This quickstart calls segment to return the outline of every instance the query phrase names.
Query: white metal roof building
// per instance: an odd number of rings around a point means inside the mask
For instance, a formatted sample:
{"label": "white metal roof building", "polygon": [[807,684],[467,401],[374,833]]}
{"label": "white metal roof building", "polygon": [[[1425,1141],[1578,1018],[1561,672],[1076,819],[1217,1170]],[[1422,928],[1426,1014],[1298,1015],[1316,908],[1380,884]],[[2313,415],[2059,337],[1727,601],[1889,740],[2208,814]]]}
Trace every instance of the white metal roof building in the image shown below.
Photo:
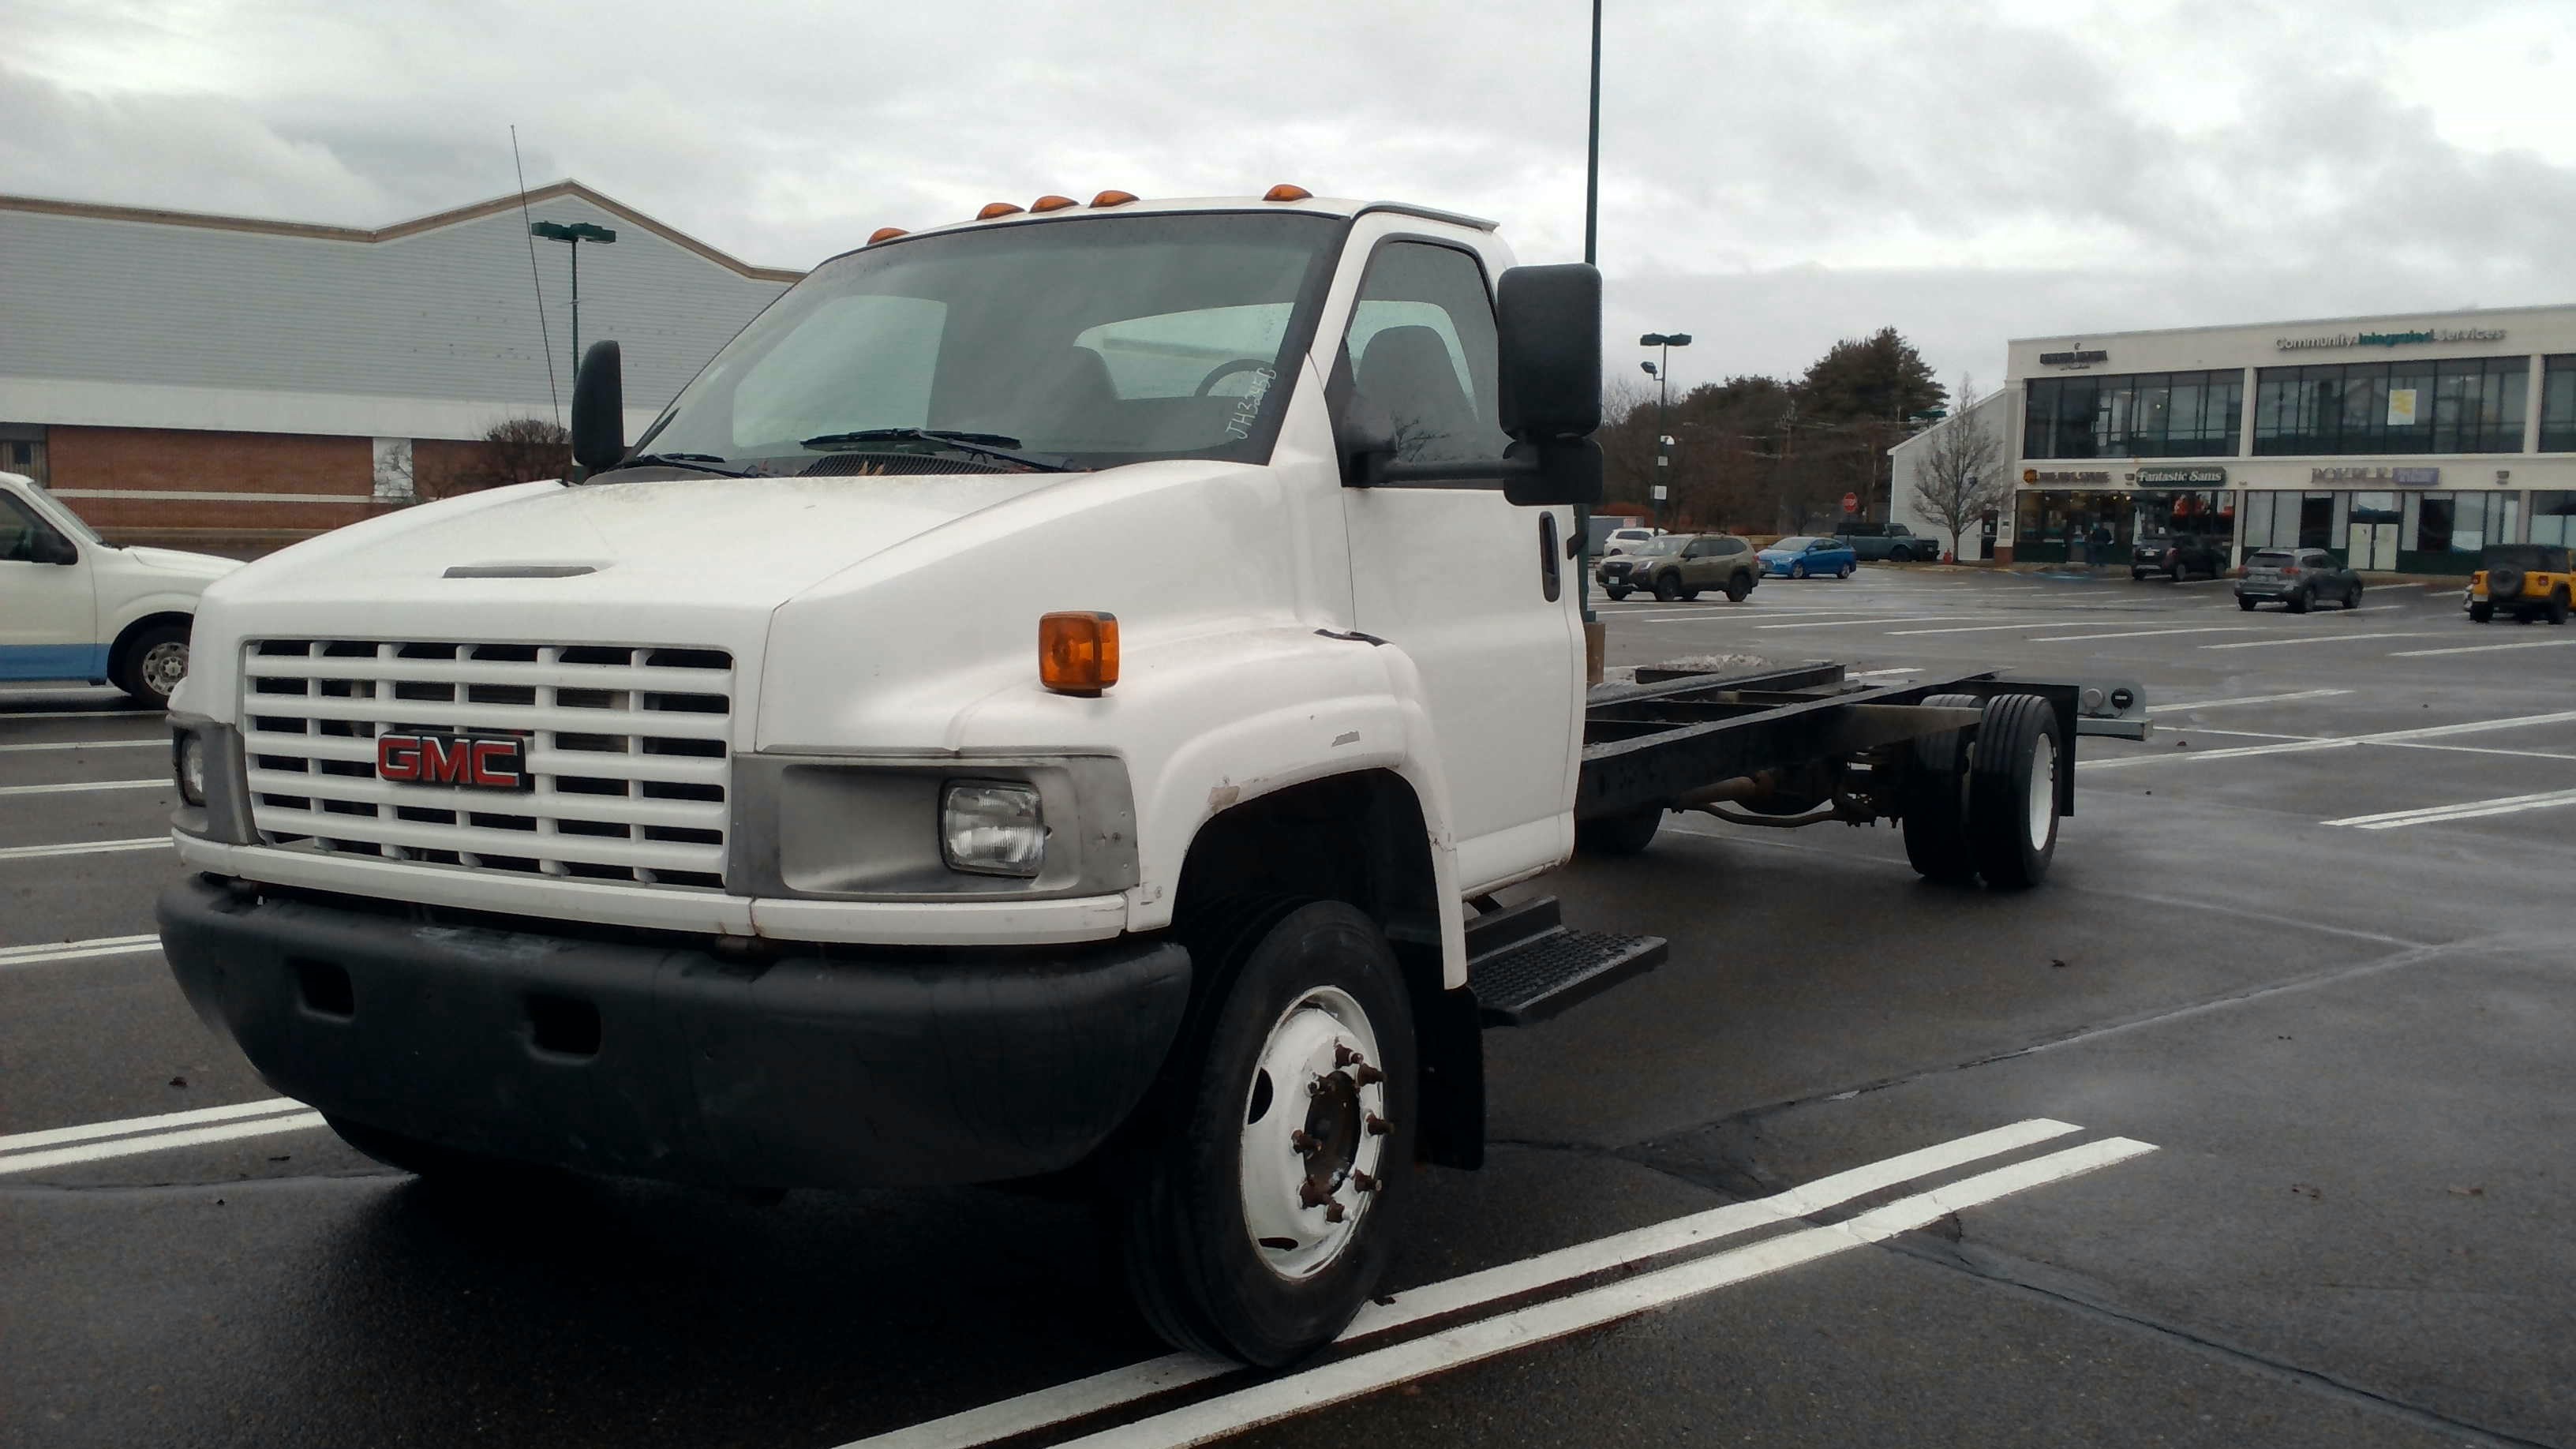
{"label": "white metal roof building", "polygon": [[570,251],[562,242],[537,240],[532,269],[527,219],[606,227],[615,243],[580,245],[580,339],[621,341],[632,435],[725,341],[801,273],[747,264],[571,180],[516,194],[374,230],[0,196],[0,467],[33,474],[109,534],[181,535],[201,545],[235,535],[271,542],[363,516],[378,501],[397,502],[416,465],[424,487],[440,466],[464,467],[466,444],[505,419],[558,417],[574,365]]}

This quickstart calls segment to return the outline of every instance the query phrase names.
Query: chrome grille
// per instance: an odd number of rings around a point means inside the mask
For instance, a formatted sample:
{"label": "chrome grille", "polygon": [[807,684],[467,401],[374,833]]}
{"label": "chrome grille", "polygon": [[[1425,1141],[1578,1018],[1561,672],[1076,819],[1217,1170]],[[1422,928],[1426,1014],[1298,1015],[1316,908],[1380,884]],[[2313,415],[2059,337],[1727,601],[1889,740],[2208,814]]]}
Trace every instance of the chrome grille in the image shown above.
{"label": "chrome grille", "polygon": [[[704,648],[297,639],[252,641],[245,645],[243,723],[253,821],[264,845],[450,867],[712,890],[724,886],[733,674],[729,653]],[[509,793],[389,782],[376,774],[376,737],[411,732],[504,734],[523,738],[531,789]]]}

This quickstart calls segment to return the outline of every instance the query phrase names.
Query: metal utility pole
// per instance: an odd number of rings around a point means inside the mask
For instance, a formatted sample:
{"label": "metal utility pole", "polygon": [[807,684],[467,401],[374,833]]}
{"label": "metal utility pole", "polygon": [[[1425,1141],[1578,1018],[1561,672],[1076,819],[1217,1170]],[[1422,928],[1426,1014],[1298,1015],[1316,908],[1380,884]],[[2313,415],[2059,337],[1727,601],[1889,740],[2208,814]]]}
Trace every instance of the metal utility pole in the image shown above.
{"label": "metal utility pole", "polygon": [[[1597,266],[1597,229],[1603,0],[1592,0],[1584,263]],[[1573,526],[1579,544],[1577,580],[1579,615],[1586,637],[1587,683],[1600,683],[1600,664],[1605,646],[1600,624],[1591,603],[1591,559],[1590,508],[1579,505],[1573,511]]]}
{"label": "metal utility pole", "polygon": [[1658,380],[1658,405],[1655,477],[1661,496],[1655,511],[1659,527],[1664,511],[1661,503],[1669,500],[1669,456],[1666,450],[1673,442],[1667,434],[1669,367],[1669,350],[1674,347],[1687,347],[1693,340],[1689,334],[1649,333],[1640,338],[1640,346],[1662,348],[1661,363],[1642,363],[1644,370]]}
{"label": "metal utility pole", "polygon": [[529,224],[531,237],[567,243],[571,251],[571,310],[573,367],[577,371],[580,363],[578,265],[578,247],[583,240],[602,245],[613,244],[617,238],[613,230],[585,222],[566,224],[548,221]]}

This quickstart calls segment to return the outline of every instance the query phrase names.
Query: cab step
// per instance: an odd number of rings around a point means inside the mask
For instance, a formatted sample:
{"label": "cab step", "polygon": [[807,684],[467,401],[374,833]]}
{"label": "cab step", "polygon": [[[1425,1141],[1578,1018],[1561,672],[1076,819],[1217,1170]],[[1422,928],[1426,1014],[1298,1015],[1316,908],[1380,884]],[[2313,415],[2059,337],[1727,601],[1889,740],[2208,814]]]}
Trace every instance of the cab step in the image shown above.
{"label": "cab step", "polygon": [[1659,937],[1618,935],[1575,930],[1563,925],[1556,898],[1544,897],[1477,916],[1466,923],[1470,984],[1484,1027],[1527,1025],[1553,1017],[1570,1007],[1664,962],[1669,944]]}

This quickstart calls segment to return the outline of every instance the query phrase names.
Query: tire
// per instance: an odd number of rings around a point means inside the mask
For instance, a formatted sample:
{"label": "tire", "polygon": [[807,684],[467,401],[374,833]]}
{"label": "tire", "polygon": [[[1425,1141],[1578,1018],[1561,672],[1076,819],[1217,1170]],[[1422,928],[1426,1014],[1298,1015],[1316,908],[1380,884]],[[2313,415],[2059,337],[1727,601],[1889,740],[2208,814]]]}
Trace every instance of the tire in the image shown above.
{"label": "tire", "polygon": [[2241,611],[2253,611],[2257,605],[2255,599],[2240,594],[2237,598],[2237,603]]}
{"label": "tire", "polygon": [[1653,586],[1654,595],[1659,601],[1670,602],[1677,601],[1682,596],[1678,574],[1668,573],[1656,579]]}
{"label": "tire", "polygon": [[1577,821],[1574,844],[1578,853],[1600,857],[1622,857],[1636,855],[1647,849],[1657,834],[1664,811],[1659,806],[1622,815]]}
{"label": "tire", "polygon": [[2526,577],[2521,569],[2508,565],[2501,565],[2488,571],[2488,591],[2491,599],[2511,599],[2523,593]]}
{"label": "tire", "polygon": [[2552,626],[2562,626],[2567,623],[2571,613],[2571,601],[2569,591],[2563,587],[2553,592],[2544,611],[2544,616]]}
{"label": "tire", "polygon": [[1856,565],[1847,563],[1840,566],[1836,576],[1838,580],[1847,581],[1856,572]]}
{"label": "tire", "polygon": [[2058,835],[2056,776],[2069,765],[2054,707],[2037,695],[2003,695],[1990,698],[1968,761],[1968,833],[1978,872],[1992,889],[2025,889],[2041,883],[2049,869]]}
{"label": "tire", "polygon": [[1605,588],[1605,595],[1613,601],[1624,601],[1629,595],[1631,590],[1625,587]]}
{"label": "tire", "polygon": [[1732,603],[1742,603],[1749,595],[1755,586],[1753,577],[1748,573],[1740,571],[1731,576],[1724,590],[1726,598]]}
{"label": "tire", "polygon": [[2362,585],[2355,584],[2344,600],[2342,606],[2347,611],[2360,609],[2364,590]]}
{"label": "tire", "polygon": [[130,641],[116,670],[115,685],[139,704],[165,708],[170,694],[187,669],[190,629],[185,625],[160,624],[142,631]]}
{"label": "tire", "polygon": [[2294,614],[2304,614],[2309,611],[2310,603],[2309,594],[2304,590],[2289,594],[2284,602],[2288,612]]}
{"label": "tire", "polygon": [[2144,581],[2149,575],[2150,571],[2142,568],[2132,567],[2132,581]]}
{"label": "tire", "polygon": [[[1159,1139],[1147,1143],[1119,1224],[1121,1254],[1131,1291],[1148,1322],[1175,1347],[1272,1368],[1291,1364],[1331,1341],[1375,1291],[1391,1257],[1414,1148],[1416,1048],[1406,982],[1381,932],[1365,914],[1340,901],[1317,901],[1232,915],[1189,935],[1211,991],[1158,1089]],[[1323,1139],[1312,1155],[1291,1144],[1291,1128]],[[1302,1206],[1295,1189],[1327,1179],[1314,1206]],[[1362,1190],[1353,1172],[1368,1172],[1374,1190]],[[1347,1214],[1336,1225],[1325,1218],[1335,1205]],[[1258,1157],[1275,1136],[1276,1159]]]}
{"label": "tire", "polygon": [[[1976,869],[1967,830],[1964,768],[1969,747],[1965,731],[1949,731],[1913,741],[1913,754],[1901,792],[1901,829],[1909,863],[1924,879],[1947,884],[1973,883]],[[1975,695],[1946,694],[1927,696],[1921,703],[1937,707],[1976,708],[1981,703]]]}
{"label": "tire", "polygon": [[2514,622],[2518,625],[2528,625],[2535,622],[2536,616],[2534,612],[2528,609],[2516,609],[2513,614]]}
{"label": "tire", "polygon": [[1682,601],[1696,601],[1702,591],[1698,588],[1684,588],[1681,594]]}
{"label": "tire", "polygon": [[2491,622],[2495,611],[2491,603],[2472,603],[2467,610],[2470,621],[2477,624],[2485,624]]}
{"label": "tire", "polygon": [[1887,557],[1887,561],[1893,563],[1909,563],[1913,561],[1913,556],[1911,552],[1902,548],[1891,550]]}
{"label": "tire", "polygon": [[1807,577],[1808,571],[1803,562],[1793,562],[1790,567],[1789,577],[1793,579],[1802,579]]}

